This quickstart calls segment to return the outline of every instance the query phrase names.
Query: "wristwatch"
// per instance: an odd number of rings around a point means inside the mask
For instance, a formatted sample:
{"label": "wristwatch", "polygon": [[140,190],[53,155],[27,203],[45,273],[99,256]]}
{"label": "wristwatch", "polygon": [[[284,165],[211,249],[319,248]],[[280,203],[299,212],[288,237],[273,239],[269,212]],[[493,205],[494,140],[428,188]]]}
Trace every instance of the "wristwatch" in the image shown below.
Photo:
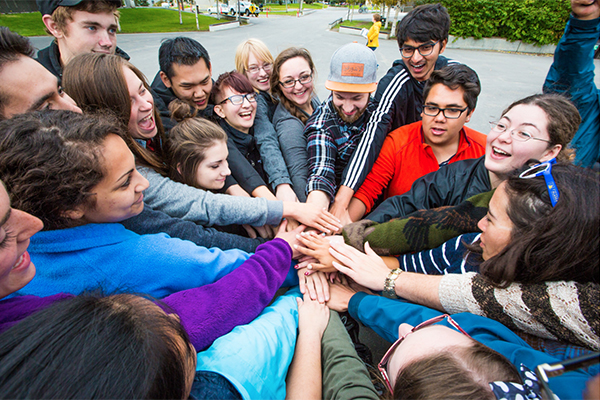
{"label": "wristwatch", "polygon": [[395,292],[395,281],[403,271],[399,268],[398,268],[391,271],[386,278],[383,290],[383,296],[387,298],[394,299],[399,299]]}

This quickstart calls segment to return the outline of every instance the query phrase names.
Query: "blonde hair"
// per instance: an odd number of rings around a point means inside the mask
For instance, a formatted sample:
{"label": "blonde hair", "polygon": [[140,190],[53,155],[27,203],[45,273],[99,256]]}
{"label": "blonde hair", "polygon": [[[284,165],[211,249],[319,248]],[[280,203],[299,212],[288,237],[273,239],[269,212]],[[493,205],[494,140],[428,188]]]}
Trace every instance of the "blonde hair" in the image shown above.
{"label": "blonde hair", "polygon": [[[116,22],[118,22],[120,15],[116,5],[113,3],[106,2],[101,0],[96,0],[92,1],[84,1],[74,6],[58,6],[52,14],[52,18],[60,32],[66,33],[66,27],[68,23],[73,20],[73,13],[77,11],[82,11],[95,14],[102,13],[111,13],[114,15]],[[51,35],[53,34],[46,28],[46,32]]]}
{"label": "blonde hair", "polygon": [[201,188],[197,185],[196,178],[196,172],[199,165],[206,158],[206,151],[212,147],[217,141],[227,142],[227,135],[223,129],[215,123],[203,118],[196,117],[197,110],[181,100],[176,99],[170,103],[169,108],[172,118],[179,123],[170,130],[168,140],[169,168],[169,177],[174,180],[192,186]]}
{"label": "blonde hair", "polygon": [[239,44],[236,50],[235,57],[235,67],[238,73],[246,74],[250,55],[253,52],[258,59],[268,63],[274,63],[274,58],[264,42],[258,39],[251,38]]}

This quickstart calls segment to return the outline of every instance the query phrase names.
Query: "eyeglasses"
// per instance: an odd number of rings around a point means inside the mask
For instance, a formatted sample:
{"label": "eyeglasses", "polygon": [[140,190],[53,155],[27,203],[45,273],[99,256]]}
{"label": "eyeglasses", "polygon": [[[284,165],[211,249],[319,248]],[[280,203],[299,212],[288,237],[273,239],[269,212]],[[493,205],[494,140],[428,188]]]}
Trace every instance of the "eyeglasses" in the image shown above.
{"label": "eyeglasses", "polygon": [[254,93],[250,93],[242,95],[233,95],[221,101],[219,104],[222,104],[229,100],[233,105],[239,105],[243,103],[245,98],[247,101],[252,102],[256,102],[256,93],[252,92]]}
{"label": "eyeglasses", "polygon": [[267,63],[260,66],[252,65],[247,68],[247,72],[248,72],[252,74],[256,74],[262,69],[264,72],[269,73],[273,70],[272,69],[273,64],[271,63]]}
{"label": "eyeglasses", "polygon": [[596,352],[575,358],[566,360],[558,363],[550,364],[545,363],[537,366],[535,370],[535,373],[538,378],[538,382],[541,390],[542,398],[551,400],[558,399],[551,390],[548,384],[549,378],[559,376],[566,372],[573,371],[581,368],[585,368],[600,362],[600,353]]}
{"label": "eyeglasses", "polygon": [[519,177],[524,179],[528,179],[536,177],[543,175],[545,180],[551,202],[551,203],[554,208],[560,196],[555,182],[551,173],[552,168],[552,164],[556,164],[556,159],[554,158],[546,162],[541,163],[530,168],[520,174]]}
{"label": "eyeglasses", "polygon": [[301,75],[298,79],[289,79],[282,82],[280,81],[279,83],[282,87],[287,88],[291,88],[295,86],[297,81],[298,82],[302,85],[309,84],[312,80],[312,74]]}
{"label": "eyeglasses", "polygon": [[391,385],[390,380],[387,373],[387,365],[390,358],[394,351],[407,336],[416,331],[420,329],[437,323],[447,318],[448,323],[450,324],[460,332],[469,337],[471,336],[466,332],[447,314],[443,314],[423,322],[412,329],[412,330],[392,344],[391,346],[385,354],[378,365],[379,370],[386,383],[387,387],[391,394],[393,394],[393,389]]}
{"label": "eyeglasses", "polygon": [[426,56],[431,55],[433,51],[435,46],[439,41],[434,42],[426,43],[416,47],[405,45],[404,44],[400,50],[402,57],[407,58],[411,58],[416,50],[418,51],[421,56]]}
{"label": "eyeglasses", "polygon": [[[534,137],[530,133],[523,131],[519,131],[511,130],[510,133],[513,139],[524,142],[531,140],[535,140],[542,141],[552,144],[553,143],[549,140]],[[499,121],[490,121],[489,123],[494,131],[502,133],[506,132],[508,130],[508,126],[506,123]]]}
{"label": "eyeglasses", "polygon": [[423,113],[428,116],[434,117],[438,116],[441,111],[446,119],[458,119],[461,115],[464,112],[469,108],[467,107],[462,109],[454,108],[442,108],[434,106],[429,106],[425,105],[423,108]]}

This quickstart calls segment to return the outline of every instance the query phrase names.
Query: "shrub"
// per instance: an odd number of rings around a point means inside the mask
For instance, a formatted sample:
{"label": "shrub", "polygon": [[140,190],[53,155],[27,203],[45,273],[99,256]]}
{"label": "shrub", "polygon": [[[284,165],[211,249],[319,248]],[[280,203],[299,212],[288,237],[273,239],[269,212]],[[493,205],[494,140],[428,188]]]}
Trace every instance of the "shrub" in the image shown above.
{"label": "shrub", "polygon": [[513,41],[517,40],[540,45],[557,44],[562,34],[571,9],[569,0],[419,0],[417,4],[432,3],[440,3],[446,7],[452,19],[450,34],[460,37],[472,37],[479,39],[486,37],[500,37]]}

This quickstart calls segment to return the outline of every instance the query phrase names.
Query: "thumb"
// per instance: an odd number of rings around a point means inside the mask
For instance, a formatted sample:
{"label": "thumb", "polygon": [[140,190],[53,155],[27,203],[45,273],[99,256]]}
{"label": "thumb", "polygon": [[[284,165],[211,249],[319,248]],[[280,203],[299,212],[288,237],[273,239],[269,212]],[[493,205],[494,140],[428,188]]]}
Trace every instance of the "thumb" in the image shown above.
{"label": "thumb", "polygon": [[370,256],[371,255],[377,255],[372,249],[368,241],[366,241],[364,246],[365,250],[365,253]]}

